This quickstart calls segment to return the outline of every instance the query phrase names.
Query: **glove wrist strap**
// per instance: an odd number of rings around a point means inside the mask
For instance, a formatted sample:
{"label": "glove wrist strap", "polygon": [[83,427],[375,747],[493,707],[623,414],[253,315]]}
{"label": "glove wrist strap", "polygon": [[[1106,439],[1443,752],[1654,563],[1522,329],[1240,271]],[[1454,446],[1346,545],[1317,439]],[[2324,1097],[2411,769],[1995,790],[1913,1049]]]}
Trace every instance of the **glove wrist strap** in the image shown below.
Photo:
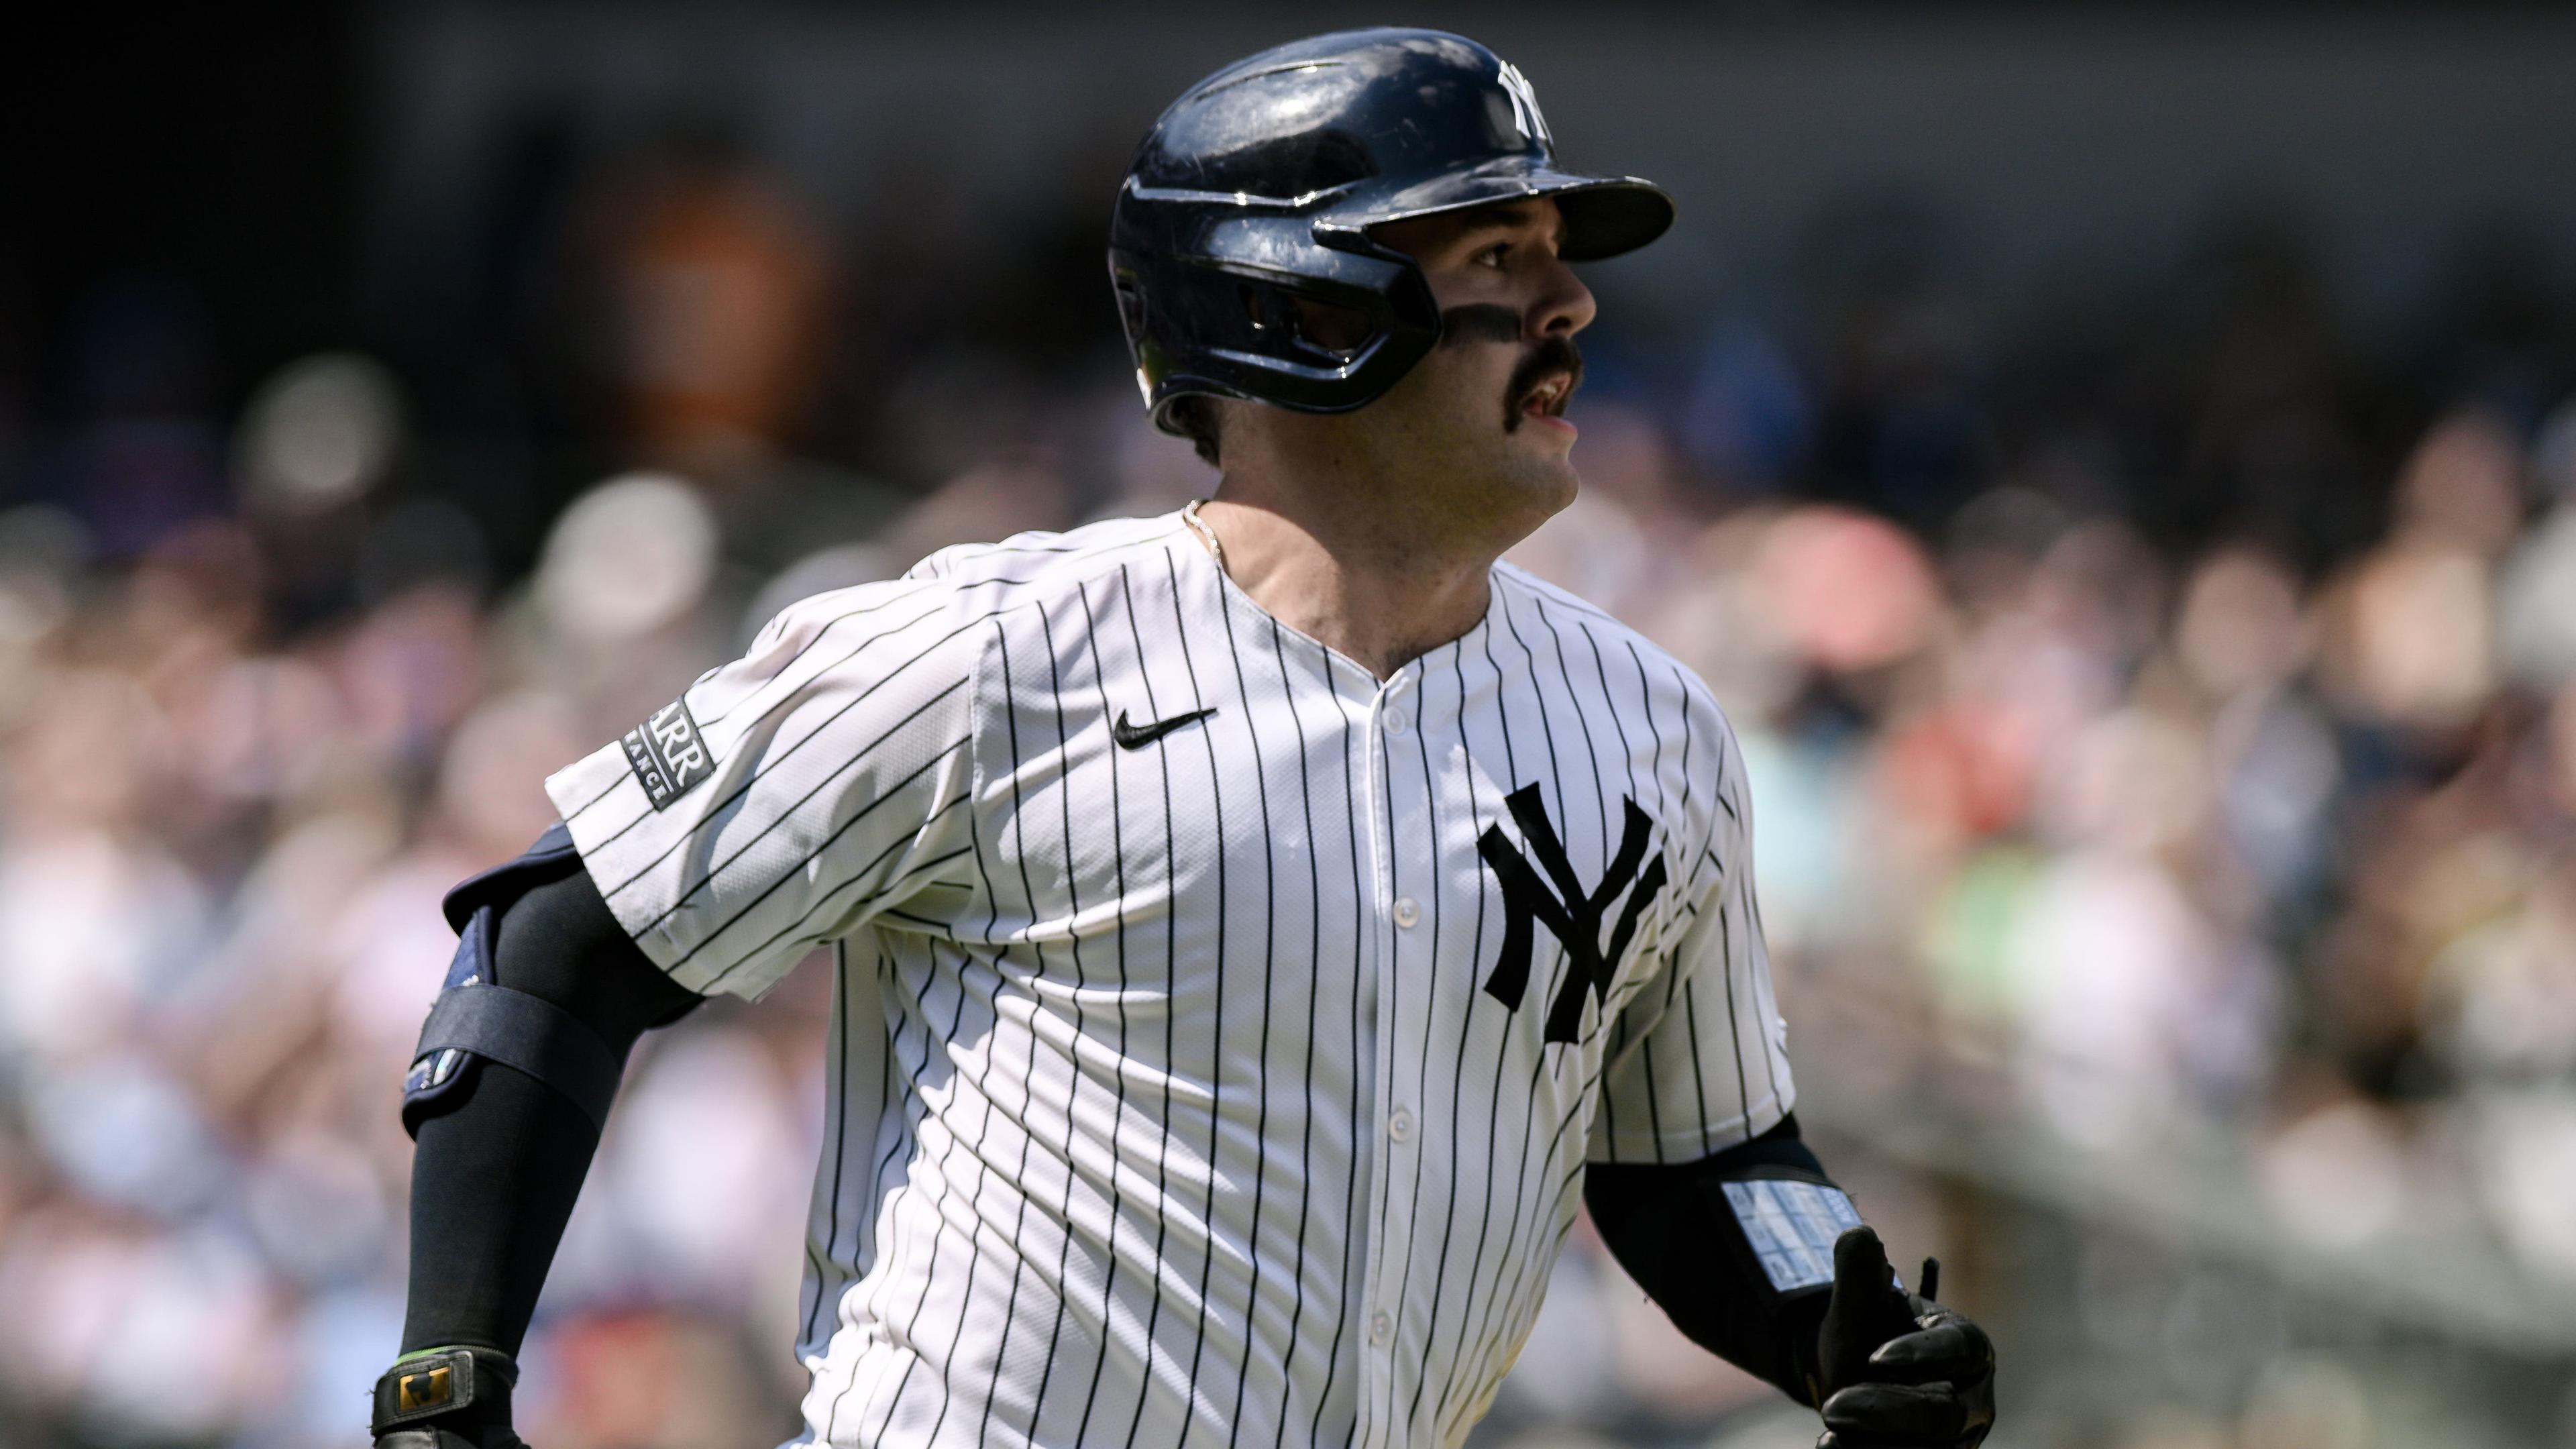
{"label": "glove wrist strap", "polygon": [[492,1349],[459,1345],[403,1358],[376,1382],[370,1433],[379,1438],[394,1430],[426,1425],[435,1420],[445,1424],[506,1425],[510,1423],[510,1401],[518,1370],[513,1357]]}

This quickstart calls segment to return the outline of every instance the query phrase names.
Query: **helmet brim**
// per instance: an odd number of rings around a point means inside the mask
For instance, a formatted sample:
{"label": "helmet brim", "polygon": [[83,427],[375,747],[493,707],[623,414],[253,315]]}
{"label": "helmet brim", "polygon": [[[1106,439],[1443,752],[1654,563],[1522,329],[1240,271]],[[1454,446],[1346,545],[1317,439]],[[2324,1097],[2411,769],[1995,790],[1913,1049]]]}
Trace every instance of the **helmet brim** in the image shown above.
{"label": "helmet brim", "polygon": [[1544,195],[1556,201],[1565,222],[1565,236],[1559,254],[1567,261],[1591,261],[1619,255],[1647,245],[1669,229],[1676,215],[1673,200],[1661,187],[1637,177],[1598,177],[1566,172],[1521,155],[1454,171],[1388,191],[1359,186],[1317,218],[1317,230],[1359,233],[1383,224]]}

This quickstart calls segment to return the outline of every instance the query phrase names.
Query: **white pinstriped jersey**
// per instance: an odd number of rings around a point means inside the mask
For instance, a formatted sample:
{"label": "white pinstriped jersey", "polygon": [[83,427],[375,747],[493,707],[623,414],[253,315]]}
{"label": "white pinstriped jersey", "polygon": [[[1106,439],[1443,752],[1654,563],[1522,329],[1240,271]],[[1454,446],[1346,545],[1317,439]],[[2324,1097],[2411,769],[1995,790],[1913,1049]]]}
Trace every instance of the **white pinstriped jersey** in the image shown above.
{"label": "white pinstriped jersey", "polygon": [[814,1195],[800,1353],[812,1372],[805,1441],[844,1445],[1452,1445],[1486,1408],[1526,1334],[1592,1161],[1690,1161],[1776,1125],[1793,1099],[1753,898],[1742,758],[1703,684],[1624,625],[1509,565],[1496,566],[1485,619],[1384,680],[1278,623],[1238,590],[1176,514],[941,552],[900,580],[805,599],[648,725],[547,782],[611,908],[654,962],[695,991],[759,995],[819,942],[837,948],[828,1133]]}

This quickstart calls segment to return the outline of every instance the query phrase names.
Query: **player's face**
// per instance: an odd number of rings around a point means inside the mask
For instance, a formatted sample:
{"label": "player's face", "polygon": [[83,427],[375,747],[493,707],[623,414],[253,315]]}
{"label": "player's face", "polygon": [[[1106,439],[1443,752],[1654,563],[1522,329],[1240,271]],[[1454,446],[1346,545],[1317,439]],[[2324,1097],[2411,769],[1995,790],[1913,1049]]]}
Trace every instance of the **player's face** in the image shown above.
{"label": "player's face", "polygon": [[1572,338],[1596,315],[1591,293],[1558,255],[1564,225],[1553,200],[1536,198],[1388,224],[1372,235],[1417,259],[1443,315],[1443,341],[1389,393],[1359,416],[1409,452],[1425,486],[1450,494],[1455,504],[1478,502],[1539,522],[1572,500],[1578,483],[1570,456],[1577,429],[1562,415],[1581,377],[1581,360]]}

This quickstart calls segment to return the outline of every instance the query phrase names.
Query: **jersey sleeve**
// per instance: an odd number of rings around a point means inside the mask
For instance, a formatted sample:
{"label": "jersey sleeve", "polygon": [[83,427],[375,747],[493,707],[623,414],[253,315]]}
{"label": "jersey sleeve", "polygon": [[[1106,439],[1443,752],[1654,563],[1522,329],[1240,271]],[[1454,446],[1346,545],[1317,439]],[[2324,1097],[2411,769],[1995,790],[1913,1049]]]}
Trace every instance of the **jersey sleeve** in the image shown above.
{"label": "jersey sleeve", "polygon": [[975,713],[991,620],[964,616],[948,583],[910,578],[820,594],[791,606],[763,628],[744,657],[710,672],[633,730],[550,777],[545,785],[609,908],[647,956],[682,985],[704,994],[763,995],[815,944],[848,935],[925,888],[962,885],[970,873]]}
{"label": "jersey sleeve", "polygon": [[1600,1163],[1685,1163],[1738,1144],[1776,1125],[1794,1104],[1794,1091],[1754,892],[1751,806],[1741,754],[1712,706],[1705,713],[1721,746],[1711,822],[1690,861],[1674,860],[1668,869],[1683,883],[1666,921],[1668,939],[1659,974],[1640,986],[1612,1024],[1601,1099],[1593,1126],[1588,1160]]}

